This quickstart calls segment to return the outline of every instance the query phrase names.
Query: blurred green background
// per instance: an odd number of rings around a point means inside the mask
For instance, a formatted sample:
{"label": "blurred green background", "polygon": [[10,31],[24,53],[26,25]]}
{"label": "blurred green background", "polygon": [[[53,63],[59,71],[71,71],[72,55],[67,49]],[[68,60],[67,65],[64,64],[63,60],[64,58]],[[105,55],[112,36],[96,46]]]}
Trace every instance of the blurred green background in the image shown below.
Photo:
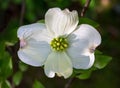
{"label": "blurred green background", "polygon": [[[17,56],[17,52],[19,45],[19,44],[16,33],[19,26],[36,22],[43,19],[46,12],[49,8],[55,7],[59,7],[62,9],[68,8],[71,10],[77,10],[80,17],[80,13],[86,1],[87,0],[0,0],[0,88],[65,88],[66,84],[68,83],[69,79],[67,79],[56,77],[52,79],[50,79],[46,77],[42,68],[34,67],[29,66],[21,62],[20,61]],[[98,48],[103,54],[108,55],[113,57],[112,61],[103,69],[94,71],[91,76],[90,78],[82,80],[83,79],[74,78],[71,83],[69,87],[70,88],[119,88],[120,84],[120,54],[120,4],[120,0],[91,0],[90,6],[89,7],[84,17],[86,17],[100,24],[99,32],[101,33],[102,39],[102,43]]]}

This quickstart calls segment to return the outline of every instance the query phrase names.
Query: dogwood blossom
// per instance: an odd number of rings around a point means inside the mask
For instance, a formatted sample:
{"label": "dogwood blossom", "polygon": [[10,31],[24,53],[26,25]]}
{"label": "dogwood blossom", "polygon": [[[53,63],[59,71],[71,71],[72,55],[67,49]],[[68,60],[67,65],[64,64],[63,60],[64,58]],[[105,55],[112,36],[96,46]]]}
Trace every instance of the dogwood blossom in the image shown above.
{"label": "dogwood blossom", "polygon": [[18,37],[20,40],[20,48],[18,52],[18,57],[25,63],[34,66],[43,66],[44,64],[44,70],[46,75],[51,78],[55,76],[56,73],[58,76],[62,76],[65,78],[66,78],[70,77],[73,71],[73,68],[78,69],[88,69],[93,65],[95,58],[94,53],[95,49],[101,42],[101,37],[98,31],[93,27],[87,24],[84,24],[78,25],[79,20],[78,19],[78,15],[77,11],[71,11],[71,13],[68,9],[62,10],[59,8],[52,8],[48,10],[45,15],[45,24],[41,23],[36,23],[28,25],[22,26],[19,28],[17,33]]}

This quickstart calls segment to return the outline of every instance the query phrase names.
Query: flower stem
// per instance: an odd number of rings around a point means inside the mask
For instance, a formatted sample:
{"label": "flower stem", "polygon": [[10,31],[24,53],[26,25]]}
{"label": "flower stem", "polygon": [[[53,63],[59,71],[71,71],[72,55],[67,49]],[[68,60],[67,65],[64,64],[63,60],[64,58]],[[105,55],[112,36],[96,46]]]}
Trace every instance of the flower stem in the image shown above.
{"label": "flower stem", "polygon": [[74,78],[70,78],[66,84],[64,88],[69,88],[71,83],[72,83],[72,82]]}
{"label": "flower stem", "polygon": [[81,16],[82,18],[85,14],[90,4],[91,0],[86,0],[86,2],[81,12]]}
{"label": "flower stem", "polygon": [[23,23],[24,16],[25,12],[25,0],[22,0],[21,8],[20,21],[19,25],[20,23],[20,27]]}

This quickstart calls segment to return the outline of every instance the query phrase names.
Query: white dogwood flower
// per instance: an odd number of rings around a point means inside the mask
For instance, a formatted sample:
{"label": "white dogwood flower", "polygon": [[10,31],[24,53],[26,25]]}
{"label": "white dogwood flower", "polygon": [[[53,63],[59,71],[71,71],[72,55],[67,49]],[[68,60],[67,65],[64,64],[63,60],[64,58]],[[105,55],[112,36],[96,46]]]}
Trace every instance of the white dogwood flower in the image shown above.
{"label": "white dogwood flower", "polygon": [[51,78],[55,76],[55,72],[58,76],[64,76],[62,77],[67,78],[72,75],[73,69],[73,68],[78,69],[86,69],[90,68],[93,64],[95,59],[94,55],[94,51],[97,46],[101,43],[101,37],[97,30],[91,26],[87,24],[84,24],[78,25],[78,15],[77,11],[72,11],[71,13],[68,9],[62,10],[58,8],[52,8],[48,10],[45,16],[45,24],[41,23],[36,23],[28,25],[22,26],[18,29],[18,34],[17,32],[18,37],[20,40],[20,48],[18,52],[18,55],[21,60],[25,63],[34,66],[43,66],[44,64],[44,70],[46,75]]}

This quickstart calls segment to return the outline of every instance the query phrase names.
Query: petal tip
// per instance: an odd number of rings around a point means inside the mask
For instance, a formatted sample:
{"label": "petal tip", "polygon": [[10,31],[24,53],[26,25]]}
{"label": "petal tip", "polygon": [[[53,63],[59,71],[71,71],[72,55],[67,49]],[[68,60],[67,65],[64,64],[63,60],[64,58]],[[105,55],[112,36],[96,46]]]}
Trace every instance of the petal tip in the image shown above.
{"label": "petal tip", "polygon": [[55,72],[51,71],[48,73],[45,74],[50,78],[53,78],[55,76]]}

